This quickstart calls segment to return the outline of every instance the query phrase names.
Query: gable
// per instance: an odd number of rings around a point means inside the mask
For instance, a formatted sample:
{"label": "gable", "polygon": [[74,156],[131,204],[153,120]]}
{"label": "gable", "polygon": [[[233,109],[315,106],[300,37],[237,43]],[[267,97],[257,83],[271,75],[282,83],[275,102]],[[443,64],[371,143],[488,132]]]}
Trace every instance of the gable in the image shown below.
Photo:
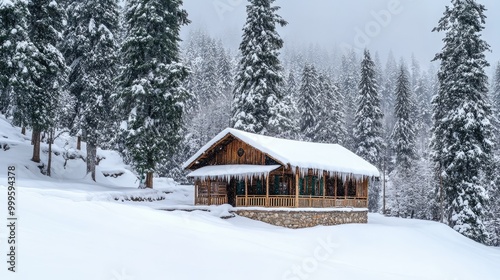
{"label": "gable", "polygon": [[223,138],[212,146],[203,154],[187,166],[187,168],[192,170],[209,165],[265,165],[276,164],[283,165],[283,164],[271,158],[258,149],[241,140],[230,134],[228,134]]}

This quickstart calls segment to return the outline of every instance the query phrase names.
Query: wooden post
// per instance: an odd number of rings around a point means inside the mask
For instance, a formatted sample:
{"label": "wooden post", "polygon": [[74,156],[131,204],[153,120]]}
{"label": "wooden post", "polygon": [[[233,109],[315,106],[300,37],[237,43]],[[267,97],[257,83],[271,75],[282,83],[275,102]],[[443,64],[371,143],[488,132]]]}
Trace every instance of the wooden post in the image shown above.
{"label": "wooden post", "polygon": [[324,170],[323,175],[323,196],[322,207],[325,207],[326,191],[326,173]]}
{"label": "wooden post", "polygon": [[208,205],[211,205],[211,180],[212,179],[208,178],[208,189],[207,187],[208,193],[208,197],[207,202],[208,200]]}
{"label": "wooden post", "polygon": [[245,206],[248,206],[248,178],[249,177],[245,176]]}
{"label": "wooden post", "polygon": [[348,181],[347,179],[345,183],[344,181],[344,201],[345,199],[344,203],[346,202],[347,196],[347,188],[349,183],[348,182],[350,181],[350,177]]}
{"label": "wooden post", "polygon": [[338,174],[336,174],[334,180],[334,204],[336,208],[337,191],[337,182]]}
{"label": "wooden post", "polygon": [[327,198],[326,197],[326,177],[327,179],[326,175],[326,172],[323,172],[323,199]]}
{"label": "wooden post", "polygon": [[199,181],[200,180],[196,179],[194,189],[195,187],[194,192],[194,201],[195,199],[194,204],[197,205],[198,203],[198,194],[199,192],[198,187]]}
{"label": "wooden post", "polygon": [[347,207],[347,189],[349,182],[350,178],[346,178],[346,182],[345,180],[343,187],[344,187],[344,194],[343,207]]}
{"label": "wooden post", "polygon": [[296,168],[296,172],[295,176],[296,178],[295,195],[295,206],[296,208],[299,207],[299,172],[298,168]]}
{"label": "wooden post", "polygon": [[366,200],[366,207],[368,207],[369,195],[369,185],[370,177],[366,176],[368,177],[365,178],[364,189]]}
{"label": "wooden post", "polygon": [[368,192],[369,184],[369,177],[366,178],[366,184],[365,182],[366,186],[366,206],[368,209],[369,201],[369,190]]}
{"label": "wooden post", "polygon": [[268,174],[266,178],[266,201],[265,203],[266,207],[269,207],[269,180],[270,174]]}

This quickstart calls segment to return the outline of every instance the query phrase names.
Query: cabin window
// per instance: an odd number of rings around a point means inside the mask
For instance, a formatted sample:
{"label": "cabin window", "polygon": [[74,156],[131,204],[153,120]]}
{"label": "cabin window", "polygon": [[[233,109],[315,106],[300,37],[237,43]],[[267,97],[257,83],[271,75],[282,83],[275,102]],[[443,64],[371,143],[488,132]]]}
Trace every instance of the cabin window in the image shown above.
{"label": "cabin window", "polygon": [[236,183],[237,185],[237,195],[244,195],[245,193],[245,181],[241,180]]}
{"label": "cabin window", "polygon": [[270,186],[269,193],[272,195],[289,195],[288,185],[285,177],[283,176],[275,175],[272,181],[270,181]]}
{"label": "cabin window", "polygon": [[320,181],[318,177],[319,176],[305,176],[304,178],[300,178],[299,181],[299,185],[300,195],[310,195],[314,196],[318,195],[322,195],[322,186],[320,189],[320,182],[322,183],[321,179]]}
{"label": "cabin window", "polygon": [[201,196],[208,196],[209,191],[210,191],[210,195],[225,195],[227,192],[227,185],[225,182],[211,181],[210,183],[210,187],[209,189],[209,184],[208,180],[203,182],[202,181],[198,187],[198,194]]}
{"label": "cabin window", "polygon": [[278,162],[271,158],[267,156],[265,158],[265,165],[281,165]]}
{"label": "cabin window", "polygon": [[333,177],[328,177],[330,178],[326,179],[326,196],[335,196],[335,178]]}
{"label": "cabin window", "polygon": [[345,196],[345,189],[343,180],[340,178],[338,178],[337,181],[337,191],[336,196]]}
{"label": "cabin window", "polygon": [[349,182],[347,190],[347,196],[351,197],[355,197],[356,195],[356,181],[352,179],[350,180],[349,181]]}
{"label": "cabin window", "polygon": [[237,154],[240,158],[241,157],[245,154],[245,152],[243,148],[239,148],[237,152]]}
{"label": "cabin window", "polygon": [[253,178],[253,180],[249,180],[248,190],[248,194],[251,195],[265,195],[265,190],[263,180],[260,178]]}

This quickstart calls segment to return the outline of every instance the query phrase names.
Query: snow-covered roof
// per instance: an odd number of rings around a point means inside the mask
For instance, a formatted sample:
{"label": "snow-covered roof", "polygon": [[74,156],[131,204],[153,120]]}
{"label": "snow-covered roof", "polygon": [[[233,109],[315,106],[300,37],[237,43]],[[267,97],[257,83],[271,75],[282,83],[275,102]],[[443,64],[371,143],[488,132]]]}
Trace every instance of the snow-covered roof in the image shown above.
{"label": "snow-covered roof", "polygon": [[211,147],[229,134],[242,141],[267,154],[274,159],[285,165],[289,164],[293,168],[298,167],[304,174],[308,169],[323,170],[329,172],[333,172],[340,173],[344,175],[379,177],[379,172],[377,168],[368,162],[352,152],[338,144],[330,144],[306,142],[276,138],[246,132],[230,128],[226,128],[206,144],[188,160],[183,164],[183,168],[187,168],[192,163],[209,150]]}
{"label": "snow-covered roof", "polygon": [[206,166],[198,169],[194,171],[187,175],[188,177],[205,178],[217,178],[230,176],[232,177],[236,176],[241,177],[247,176],[251,177],[255,176],[266,175],[266,176],[272,171],[280,167],[280,165],[216,165],[212,166]]}

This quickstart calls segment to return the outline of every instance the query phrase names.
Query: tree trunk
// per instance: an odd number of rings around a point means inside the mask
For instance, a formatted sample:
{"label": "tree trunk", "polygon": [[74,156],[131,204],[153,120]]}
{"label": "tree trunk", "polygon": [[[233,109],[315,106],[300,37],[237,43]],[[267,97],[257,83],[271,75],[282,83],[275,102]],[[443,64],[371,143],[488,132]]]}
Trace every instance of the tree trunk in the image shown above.
{"label": "tree trunk", "polygon": [[147,188],[151,188],[152,190],[153,186],[153,172],[148,172],[146,178],[145,187]]}
{"label": "tree trunk", "polygon": [[81,136],[78,136],[77,139],[77,147],[76,148],[77,150],[81,150]]}
{"label": "tree trunk", "polygon": [[95,145],[89,141],[88,143],[87,141],[87,161],[86,159],[87,167],[87,174],[90,173],[93,181],[96,181],[95,177],[96,163],[96,153],[97,149]]}
{"label": "tree trunk", "polygon": [[21,131],[22,135],[26,135],[26,127],[23,126]]}
{"label": "tree trunk", "polygon": [[33,130],[32,132],[31,145],[34,145],[35,144],[35,140],[36,134],[35,136],[35,131]]}
{"label": "tree trunk", "polygon": [[32,161],[39,163],[40,161],[40,152],[41,138],[40,140],[41,132],[39,131],[33,131],[32,141],[33,145],[33,152]]}
{"label": "tree trunk", "polygon": [[48,157],[47,174],[47,176],[51,177],[51,170],[52,152],[52,148],[53,136],[53,132],[51,131],[49,132],[49,136],[48,143],[49,141]]}

